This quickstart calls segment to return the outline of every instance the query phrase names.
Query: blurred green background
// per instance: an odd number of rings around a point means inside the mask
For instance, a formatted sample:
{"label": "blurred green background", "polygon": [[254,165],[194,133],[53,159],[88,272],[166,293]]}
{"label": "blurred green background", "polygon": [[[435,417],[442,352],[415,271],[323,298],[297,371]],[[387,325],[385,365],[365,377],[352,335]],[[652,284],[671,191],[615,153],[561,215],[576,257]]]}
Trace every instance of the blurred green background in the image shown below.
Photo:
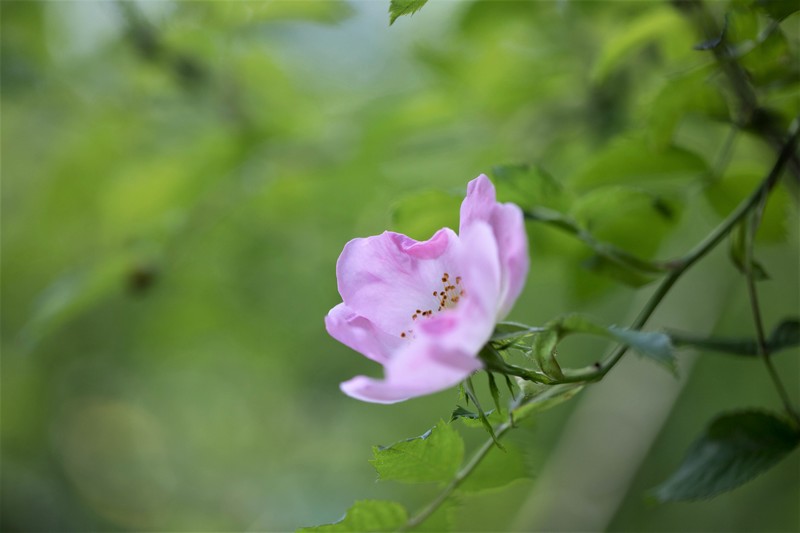
{"label": "blurred green background", "polygon": [[[422,239],[443,224],[456,225],[458,204],[468,181],[483,171],[493,176],[503,199],[569,211],[600,236],[643,256],[678,256],[710,231],[771,167],[776,152],[753,133],[742,132],[726,153],[733,107],[708,54],[691,50],[701,39],[675,8],[660,2],[436,2],[388,27],[388,1],[248,2],[1,2],[2,20],[2,530],[282,531],[337,520],[356,498],[396,498],[413,510],[431,499],[436,489],[375,483],[369,448],[420,434],[452,412],[455,390],[387,407],[360,403],[339,393],[338,383],[358,373],[378,375],[378,366],[328,338],[321,319],[338,301],[334,263],[346,240],[395,228]],[[645,503],[642,492],[668,477],[693,439],[717,412],[746,407],[780,407],[762,364],[713,354],[685,355],[681,382],[634,356],[620,374],[509,437],[523,451],[530,479],[463,498],[454,518],[457,530],[596,529],[650,531],[793,531],[800,529],[800,461],[797,453],[746,487],[710,502],[656,506]],[[633,288],[584,267],[592,251],[554,230],[530,224],[532,264],[529,282],[511,318],[538,325],[564,312],[583,311],[608,324],[629,322],[652,287]],[[727,261],[724,246],[682,280],[653,325],[743,337],[753,334],[743,279]],[[796,197],[780,188],[769,208],[757,254],[773,279],[760,285],[767,328],[799,310]],[[796,59],[800,21],[796,13],[782,22],[776,37],[746,57],[762,101],[789,118],[800,110]],[[720,13],[731,8],[732,39],[751,40],[770,22],[741,2],[713,4]],[[593,362],[603,347],[579,340],[564,345],[562,365]],[[796,402],[800,371],[796,348],[775,359]],[[604,475],[601,467],[619,468],[620,474],[584,490],[575,487]],[[522,181],[502,178],[518,164],[532,165]],[[634,448],[608,441],[608,435],[633,435]],[[463,429],[472,445],[484,438],[480,430]],[[571,514],[592,510],[577,526]]]}

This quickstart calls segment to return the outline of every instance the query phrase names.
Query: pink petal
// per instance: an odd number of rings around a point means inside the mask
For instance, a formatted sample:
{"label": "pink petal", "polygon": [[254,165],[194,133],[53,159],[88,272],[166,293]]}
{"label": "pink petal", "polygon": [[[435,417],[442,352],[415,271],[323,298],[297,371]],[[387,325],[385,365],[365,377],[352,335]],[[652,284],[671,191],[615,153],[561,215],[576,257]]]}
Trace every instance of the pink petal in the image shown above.
{"label": "pink petal", "polygon": [[502,319],[508,314],[525,284],[529,267],[528,242],[522,213],[518,206],[510,203],[500,204],[496,202],[495,189],[489,178],[482,174],[469,183],[466,197],[461,205],[460,235],[477,222],[484,222],[489,224],[496,239],[501,271],[501,281],[497,320]]}
{"label": "pink petal", "polygon": [[454,273],[458,263],[455,253],[459,243],[458,236],[451,230],[446,228],[439,231],[428,241],[419,242],[400,234],[387,232],[377,236],[352,240],[345,247],[337,263],[338,288],[345,304],[355,313],[367,319],[377,328],[389,334],[399,336],[412,322],[412,317],[417,309],[437,309],[438,301],[431,292],[442,287],[441,277],[445,271]]}
{"label": "pink petal", "polygon": [[359,400],[377,403],[394,403],[414,397],[430,394],[452,387],[465,379],[473,372],[481,368],[481,361],[469,354],[455,350],[444,351],[438,346],[429,345],[425,347],[415,347],[397,355],[386,368],[386,380],[379,380],[363,376],[358,376],[341,384],[340,388],[346,394]]}
{"label": "pink petal", "polygon": [[343,303],[334,307],[325,318],[326,329],[330,335],[343,344],[375,361],[383,364],[387,361],[391,354],[402,342],[400,338],[386,333],[378,329],[366,318],[357,314]]}

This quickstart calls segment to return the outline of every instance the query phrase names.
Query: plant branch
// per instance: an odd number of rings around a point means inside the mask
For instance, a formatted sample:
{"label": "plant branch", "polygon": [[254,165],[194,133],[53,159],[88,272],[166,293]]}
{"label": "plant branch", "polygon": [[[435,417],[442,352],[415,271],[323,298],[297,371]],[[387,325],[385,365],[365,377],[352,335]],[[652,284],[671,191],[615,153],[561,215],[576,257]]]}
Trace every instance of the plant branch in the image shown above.
{"label": "plant branch", "polygon": [[749,222],[745,227],[745,256],[744,261],[745,277],[756,333],[758,355],[764,363],[787,413],[800,427],[800,415],[794,408],[790,398],[770,357],[770,351],[764,330],[758,297],[754,265],[754,242],[758,227],[762,218],[768,195],[763,192],[751,214]]}
{"label": "plant branch", "polygon": [[[791,132],[771,170],[758,187],[749,197],[742,201],[736,209],[705,238],[684,256],[673,262],[674,268],[664,279],[631,325],[631,329],[641,329],[673,286],[686,271],[720,243],[743,218],[773,189],[785,166],[794,154],[800,134],[800,116],[793,121]],[[602,378],[622,357],[628,351],[628,346],[622,344],[602,362],[583,369],[566,372],[565,378],[553,382],[558,383],[587,381],[596,381]]]}
{"label": "plant branch", "polygon": [[[728,43],[725,29],[720,25],[701,0],[672,0],[673,5],[688,16],[703,40],[715,44],[705,49],[710,51],[725,76],[734,95],[739,104],[739,116],[735,118],[740,127],[754,131],[768,142],[776,151],[780,151],[786,142],[780,127],[769,111],[759,106],[757,95],[749,80],[749,74],[738,61],[744,50],[736,50]],[[796,182],[800,182],[800,156],[791,153],[787,165]],[[776,30],[774,23],[759,37],[759,41],[766,40],[769,33]]]}

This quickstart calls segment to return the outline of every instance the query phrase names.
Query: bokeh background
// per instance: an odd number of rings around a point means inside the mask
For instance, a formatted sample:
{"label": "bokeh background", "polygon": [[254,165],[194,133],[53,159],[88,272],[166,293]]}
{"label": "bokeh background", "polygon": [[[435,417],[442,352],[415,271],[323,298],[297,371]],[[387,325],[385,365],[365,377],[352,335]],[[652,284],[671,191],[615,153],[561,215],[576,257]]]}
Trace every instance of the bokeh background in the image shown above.
{"label": "bokeh background", "polygon": [[[337,520],[355,499],[395,498],[414,510],[430,499],[436,489],[376,483],[369,447],[421,434],[453,410],[455,390],[391,406],[362,404],[339,393],[338,383],[358,373],[379,375],[377,366],[327,337],[322,318],[339,301],[333,266],[346,240],[395,228],[422,239],[444,224],[454,225],[466,182],[482,172],[491,173],[505,199],[563,207],[558,191],[584,192],[604,181],[647,179],[682,207],[660,218],[637,209],[603,212],[603,192],[582,207],[595,229],[637,253],[661,257],[677,256],[706,234],[771,166],[775,152],[753,135],[741,133],[724,174],[707,181],[728,137],[726,100],[695,89],[710,76],[711,57],[691,49],[700,39],[672,5],[658,2],[430,2],[423,10],[388,27],[388,0],[236,2],[2,2],[2,73],[2,530],[68,531],[282,531]],[[705,503],[657,505],[646,503],[643,492],[668,477],[703,426],[721,410],[780,407],[762,364],[715,354],[684,353],[680,381],[632,355],[608,379],[511,435],[528,476],[504,488],[463,496],[454,518],[457,530],[604,529],[619,531],[793,531],[800,529],[800,461],[797,453],[744,488]],[[582,311],[607,324],[630,322],[652,287],[635,288],[584,268],[591,251],[555,230],[530,224],[532,264],[529,282],[511,318],[537,325],[566,312]],[[737,336],[753,335],[744,285],[722,247],[681,281],[653,326]],[[797,207],[783,188],[771,205],[758,255],[772,279],[760,285],[767,327],[799,311]],[[771,105],[797,114],[798,80],[786,55],[798,51],[797,14],[781,23],[782,42],[751,62],[790,79],[764,96]],[[562,365],[593,362],[604,347],[581,339],[563,345]],[[796,347],[775,359],[796,402],[799,369]],[[503,187],[502,177],[517,164],[531,164],[529,192]],[[686,82],[698,101],[690,106],[671,81],[689,72],[702,74]],[[731,18],[734,31],[758,31],[764,18]],[[463,428],[471,445],[484,439],[480,429]],[[679,103],[695,111],[683,116]]]}

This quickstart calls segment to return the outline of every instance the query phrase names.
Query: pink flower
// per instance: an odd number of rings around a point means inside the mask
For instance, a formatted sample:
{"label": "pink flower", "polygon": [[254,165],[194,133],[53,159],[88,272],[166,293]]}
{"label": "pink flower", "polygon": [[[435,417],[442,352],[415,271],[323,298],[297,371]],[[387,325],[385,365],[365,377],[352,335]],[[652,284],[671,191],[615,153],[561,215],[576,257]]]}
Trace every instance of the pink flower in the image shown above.
{"label": "pink flower", "polygon": [[447,227],[437,231],[429,240],[420,242],[401,234],[388,231],[376,236],[354,239],[347,243],[337,262],[338,289],[343,301],[332,309],[325,318],[326,330],[337,340],[384,366],[385,380],[359,376],[341,384],[342,391],[355,398],[369,402],[392,403],[452,387],[483,366],[477,355],[492,335],[496,323],[506,316],[523,288],[529,265],[527,242],[522,212],[516,205],[496,203],[494,186],[484,174],[469,182],[466,198],[461,205],[459,235]]}

